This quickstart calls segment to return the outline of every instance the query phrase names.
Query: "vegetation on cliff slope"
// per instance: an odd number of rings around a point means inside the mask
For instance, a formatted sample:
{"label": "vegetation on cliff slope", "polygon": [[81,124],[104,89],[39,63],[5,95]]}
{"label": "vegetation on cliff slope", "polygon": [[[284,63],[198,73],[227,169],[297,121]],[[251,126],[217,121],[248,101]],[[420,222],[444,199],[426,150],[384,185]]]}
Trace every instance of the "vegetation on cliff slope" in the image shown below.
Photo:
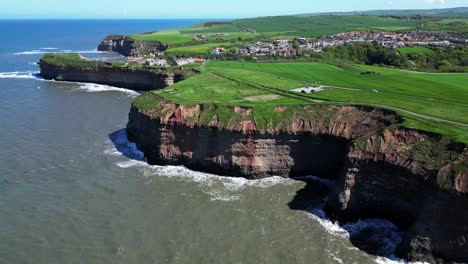
{"label": "vegetation on cliff slope", "polygon": [[83,57],[78,54],[72,53],[48,53],[50,54],[45,54],[41,59],[41,61],[50,64],[60,66],[83,67],[99,67],[104,66],[104,62],[98,61],[92,61],[84,59]]}
{"label": "vegetation on cliff slope", "polygon": [[464,46],[433,47],[429,46],[428,47],[418,46],[401,48],[394,50],[377,45],[367,44],[350,43],[345,45],[337,46],[330,46],[325,48],[323,53],[315,55],[319,58],[328,59],[332,59],[370,65],[383,65],[409,69],[417,69],[421,71],[448,72],[468,72],[468,47]]}

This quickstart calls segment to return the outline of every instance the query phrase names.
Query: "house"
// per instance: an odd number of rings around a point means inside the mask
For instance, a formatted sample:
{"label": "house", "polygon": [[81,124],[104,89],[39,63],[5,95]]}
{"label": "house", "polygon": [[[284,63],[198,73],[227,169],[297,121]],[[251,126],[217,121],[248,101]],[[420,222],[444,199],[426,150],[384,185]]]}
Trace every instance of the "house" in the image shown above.
{"label": "house", "polygon": [[245,49],[245,48],[243,49],[236,49],[236,54],[241,55],[248,55],[250,53],[249,50],[250,49]]}
{"label": "house", "polygon": [[206,39],[206,36],[198,34],[198,35],[195,36],[191,39],[194,41],[202,41]]}
{"label": "house", "polygon": [[248,28],[250,29],[246,29],[239,31],[242,33],[248,33],[255,34],[258,32],[254,29],[252,29]]}
{"label": "house", "polygon": [[175,60],[176,64],[179,66],[180,66],[193,63],[195,62],[193,58],[189,57],[191,58],[180,58]]}
{"label": "house", "polygon": [[225,48],[223,47],[218,47],[214,49],[211,52],[212,55],[221,55],[225,53]]}
{"label": "house", "polygon": [[166,60],[165,59],[161,59],[151,58],[150,59],[146,59],[145,65],[154,66],[159,66],[163,67],[168,66],[168,64]]}
{"label": "house", "polygon": [[204,63],[207,61],[205,59],[201,58],[195,58],[192,60],[196,63]]}

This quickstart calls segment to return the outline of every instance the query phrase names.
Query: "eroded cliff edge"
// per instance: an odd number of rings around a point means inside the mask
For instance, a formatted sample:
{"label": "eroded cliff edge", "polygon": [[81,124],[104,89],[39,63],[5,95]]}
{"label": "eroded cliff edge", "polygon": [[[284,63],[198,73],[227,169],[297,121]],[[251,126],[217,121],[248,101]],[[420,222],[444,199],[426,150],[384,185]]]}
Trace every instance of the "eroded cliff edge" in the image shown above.
{"label": "eroded cliff edge", "polygon": [[120,54],[124,56],[134,56],[138,57],[150,54],[156,54],[165,50],[169,47],[167,44],[157,41],[141,41],[135,40],[127,36],[123,35],[111,35],[102,40],[98,47],[98,51],[112,51]]}
{"label": "eroded cliff edge", "polygon": [[433,263],[447,261],[468,262],[468,173],[467,150],[465,145],[436,134],[399,127],[400,117],[393,112],[366,107],[332,106],[317,105],[300,107],[292,112],[289,106],[271,108],[271,120],[258,120],[255,115],[256,108],[204,105],[184,106],[161,100],[156,107],[146,108],[134,104],[130,112],[127,134],[145,154],[149,163],[163,165],[184,165],[192,169],[224,175],[260,178],[274,175],[286,177],[314,175],[336,179],[337,183],[326,208],[331,217],[343,222],[370,217],[381,217],[392,221],[404,230],[404,240],[399,247],[398,255],[408,260],[423,260]]}
{"label": "eroded cliff edge", "polygon": [[118,66],[111,63],[105,63],[101,61],[91,61],[76,54],[47,54],[39,61],[40,72],[40,76],[48,80],[92,83],[108,85],[139,91],[146,91],[164,88],[198,73],[191,68],[177,67],[171,67],[158,69],[139,66],[126,66],[123,64]]}

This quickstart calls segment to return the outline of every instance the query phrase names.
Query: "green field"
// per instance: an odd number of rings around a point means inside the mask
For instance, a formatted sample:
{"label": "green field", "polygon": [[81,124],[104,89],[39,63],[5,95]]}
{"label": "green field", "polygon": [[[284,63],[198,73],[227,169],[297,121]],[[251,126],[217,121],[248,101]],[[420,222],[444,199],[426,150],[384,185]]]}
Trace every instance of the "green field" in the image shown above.
{"label": "green field", "polygon": [[[200,34],[207,35],[211,33],[222,33],[227,34],[224,36],[214,36],[210,37],[204,42],[228,42],[232,40],[240,40],[247,41],[257,39],[271,39],[301,37],[317,37],[323,35],[329,35],[348,31],[361,30],[369,31],[370,30],[380,31],[384,30],[395,31],[416,29],[416,21],[385,17],[369,16],[331,16],[325,15],[323,16],[302,17],[292,16],[266,17],[259,18],[234,20],[233,22],[207,23],[190,27],[168,30],[159,31],[151,33],[130,35],[133,39],[143,41],[159,41],[167,44],[171,47],[206,44],[192,41],[193,36]],[[240,32],[247,29],[254,29],[258,32],[256,34]]]}
{"label": "green field", "polygon": [[[321,63],[255,63],[214,61],[206,64],[200,75],[174,85],[162,91],[158,92],[158,96],[174,102],[186,105],[192,105],[198,103],[233,106],[238,105],[256,107],[256,120],[267,120],[269,115],[273,114],[272,107],[280,105],[297,106],[307,104],[362,105],[366,105],[398,111],[405,119],[404,126],[422,129],[441,133],[464,142],[468,142],[468,116],[463,113],[468,113],[468,74],[432,74],[420,73],[370,66],[356,65],[357,71],[350,71],[327,64]],[[316,93],[306,94],[290,91],[308,85],[323,86],[324,90]],[[371,75],[361,75],[365,71],[372,71],[376,73]]]}
{"label": "green field", "polygon": [[418,54],[430,54],[434,52],[430,49],[425,47],[419,46],[415,46],[413,47],[398,48],[397,51],[401,53],[403,55]]}

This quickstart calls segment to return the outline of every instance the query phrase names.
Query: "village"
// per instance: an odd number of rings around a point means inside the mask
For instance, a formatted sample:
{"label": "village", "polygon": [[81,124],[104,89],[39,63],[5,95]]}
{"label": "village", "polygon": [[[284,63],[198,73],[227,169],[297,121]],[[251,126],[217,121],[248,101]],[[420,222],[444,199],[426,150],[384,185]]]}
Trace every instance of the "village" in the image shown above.
{"label": "village", "polygon": [[[268,41],[260,41],[248,43],[238,43],[246,46],[229,51],[223,46],[216,47],[209,51],[204,58],[200,57],[178,57],[169,62],[164,53],[152,54],[148,57],[134,57],[128,58],[128,62],[135,62],[141,65],[163,67],[174,65],[180,66],[189,64],[206,62],[206,58],[212,56],[222,56],[230,52],[240,56],[247,56],[258,57],[262,56],[269,57],[300,56],[312,53],[319,53],[329,46],[336,46],[345,45],[351,43],[367,43],[382,46],[391,49],[416,46],[448,46],[452,44],[468,44],[468,39],[461,37],[448,35],[440,33],[433,33],[418,31],[407,32],[403,33],[389,32],[376,32],[354,31],[325,36],[315,39],[310,39],[303,37],[292,39],[284,39]],[[196,35],[192,37],[194,42],[204,41],[211,37],[221,37],[229,35],[222,33],[212,33],[205,35]],[[249,29],[244,31],[255,34],[255,30]]]}
{"label": "village", "polygon": [[308,54],[312,52],[321,52],[328,46],[338,46],[350,43],[368,43],[383,46],[392,49],[415,46],[447,46],[453,43],[462,44],[468,44],[468,39],[440,34],[416,31],[414,32],[400,33],[378,32],[349,32],[333,35],[320,37],[319,39],[298,38],[294,40],[276,40],[269,42],[256,42],[245,48],[240,48],[236,50],[236,54],[250,56],[291,56]]}

